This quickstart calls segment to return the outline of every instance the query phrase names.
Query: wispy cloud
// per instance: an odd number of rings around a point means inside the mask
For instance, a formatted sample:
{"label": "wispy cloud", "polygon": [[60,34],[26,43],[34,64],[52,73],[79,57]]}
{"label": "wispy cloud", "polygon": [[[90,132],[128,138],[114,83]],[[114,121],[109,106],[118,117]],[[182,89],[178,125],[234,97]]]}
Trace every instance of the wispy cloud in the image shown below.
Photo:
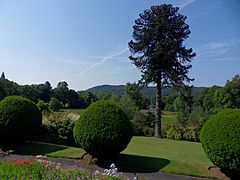
{"label": "wispy cloud", "polygon": [[[119,60],[127,60],[127,58],[125,57],[114,57],[110,59]],[[96,59],[102,59],[106,57],[104,56],[92,56],[89,58]]]}
{"label": "wispy cloud", "polygon": [[[122,63],[130,63],[130,61],[128,57],[114,57],[110,59],[115,60],[117,61],[115,62]],[[93,59],[102,59],[106,57],[103,56],[93,56],[89,58]]]}
{"label": "wispy cloud", "polygon": [[90,66],[80,72],[79,74],[83,74],[97,67],[98,66],[103,64],[107,62],[108,60],[116,58],[116,57],[121,55],[127,52],[128,50],[128,48],[125,48],[119,51],[115,51],[110,53],[106,56],[101,56],[101,59],[97,62],[90,64]]}
{"label": "wispy cloud", "polygon": [[177,6],[181,9],[183,9],[187,6],[191,4],[197,0],[181,0],[179,1],[178,2],[176,5]]}
{"label": "wispy cloud", "polygon": [[210,42],[201,46],[197,48],[196,49],[197,55],[196,59],[198,59],[198,61],[235,61],[238,59],[236,58],[231,56],[230,51],[236,47],[238,43],[238,41],[236,40],[228,40],[230,41],[220,42]]}
{"label": "wispy cloud", "polygon": [[215,61],[236,61],[239,59],[235,58],[215,58],[211,59],[201,59],[197,61],[203,62],[207,62],[212,61],[210,62]]}
{"label": "wispy cloud", "polygon": [[65,66],[78,66],[85,65],[89,65],[89,62],[84,61],[81,59],[64,58],[60,57],[50,57],[49,60],[49,62],[59,63],[64,65]]}

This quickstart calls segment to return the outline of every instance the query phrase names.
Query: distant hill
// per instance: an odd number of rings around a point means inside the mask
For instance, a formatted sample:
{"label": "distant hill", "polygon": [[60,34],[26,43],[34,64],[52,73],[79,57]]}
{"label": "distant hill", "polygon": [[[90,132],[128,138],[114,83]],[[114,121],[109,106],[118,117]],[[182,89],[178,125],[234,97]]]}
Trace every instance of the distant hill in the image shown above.
{"label": "distant hill", "polygon": [[[101,86],[97,86],[87,89],[86,91],[91,93],[96,94],[104,92],[112,94],[119,96],[123,96],[125,91],[125,86],[123,85],[99,85]],[[156,93],[156,87],[146,87],[142,89],[142,94],[147,98],[151,98],[155,97]],[[176,90],[172,88],[163,88],[162,92],[162,96],[167,96],[174,92]],[[193,90],[193,94],[199,94],[203,93],[204,90],[208,88],[204,87],[194,87]]]}
{"label": "distant hill", "polygon": [[119,96],[122,96],[123,95],[125,90],[124,91],[125,86],[123,85],[100,85],[98,86],[97,86],[90,88],[85,91],[90,92],[92,92],[90,93],[96,94],[104,92],[112,94]]}

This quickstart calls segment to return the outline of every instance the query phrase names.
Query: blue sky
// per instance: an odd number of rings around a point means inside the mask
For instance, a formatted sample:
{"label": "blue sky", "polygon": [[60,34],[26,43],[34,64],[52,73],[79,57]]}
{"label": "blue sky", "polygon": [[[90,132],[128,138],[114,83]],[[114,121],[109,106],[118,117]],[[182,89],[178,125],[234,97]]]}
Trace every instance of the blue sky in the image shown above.
{"label": "blue sky", "polygon": [[193,48],[197,55],[192,64],[192,68],[189,75],[195,79],[193,85],[200,86],[224,85],[227,80],[240,73],[240,0],[173,0],[169,1],[155,0],[123,0],[119,1],[109,0],[70,0],[66,1],[62,0],[43,0],[39,1],[29,0],[0,0],[0,72],[4,72],[7,78],[20,84],[36,84],[43,83],[48,80],[54,88],[58,81],[67,81],[70,88],[77,90],[83,90],[97,85],[106,84],[123,84],[136,81],[140,78],[140,73],[128,59],[129,53],[127,43],[131,40],[134,20],[138,18],[138,14],[154,5],[165,3],[169,3],[180,7],[180,13],[188,17],[186,23],[190,25],[191,35],[185,42],[185,46]]}

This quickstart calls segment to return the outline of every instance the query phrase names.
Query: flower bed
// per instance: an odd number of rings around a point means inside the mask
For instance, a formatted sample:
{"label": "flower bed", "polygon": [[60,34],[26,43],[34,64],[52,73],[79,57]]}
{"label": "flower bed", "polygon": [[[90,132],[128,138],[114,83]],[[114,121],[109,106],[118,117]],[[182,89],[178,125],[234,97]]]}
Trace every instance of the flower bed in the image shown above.
{"label": "flower bed", "polygon": [[49,161],[46,157],[42,156],[36,156],[35,158],[23,159],[11,159],[11,161],[5,162],[0,162],[0,179],[43,179],[54,180],[58,179],[60,180],[67,179],[71,180],[90,179],[106,179],[113,180],[124,179],[124,178],[121,174],[117,172],[117,170],[114,165],[113,166],[112,164],[110,169],[102,172],[98,170],[94,171],[94,170],[90,172],[89,170],[78,168],[70,168],[62,167],[60,163],[56,163],[52,161]]}

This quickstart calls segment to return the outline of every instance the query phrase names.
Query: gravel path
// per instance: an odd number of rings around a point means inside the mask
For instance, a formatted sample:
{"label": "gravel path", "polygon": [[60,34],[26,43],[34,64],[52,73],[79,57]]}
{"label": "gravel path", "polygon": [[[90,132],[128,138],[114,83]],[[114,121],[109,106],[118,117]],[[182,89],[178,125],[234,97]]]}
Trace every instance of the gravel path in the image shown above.
{"label": "gravel path", "polygon": [[[201,178],[188,176],[178,175],[166,173],[154,172],[156,173],[138,173],[134,176],[138,177],[142,179],[142,178],[146,180],[203,180],[207,178]],[[47,160],[53,161],[53,162],[57,163],[61,163],[61,166],[64,167],[69,167],[73,168],[86,169],[94,172],[96,170],[103,171],[104,169],[97,167],[91,168],[87,167],[83,167],[79,162],[79,160],[72,159],[58,158],[48,158]],[[9,161],[13,159],[25,159],[34,158],[37,156],[23,155],[11,154],[7,156],[0,157],[0,161]],[[128,173],[124,172],[123,175],[124,175],[130,179],[130,180],[133,179],[134,175],[134,174],[132,173]]]}

